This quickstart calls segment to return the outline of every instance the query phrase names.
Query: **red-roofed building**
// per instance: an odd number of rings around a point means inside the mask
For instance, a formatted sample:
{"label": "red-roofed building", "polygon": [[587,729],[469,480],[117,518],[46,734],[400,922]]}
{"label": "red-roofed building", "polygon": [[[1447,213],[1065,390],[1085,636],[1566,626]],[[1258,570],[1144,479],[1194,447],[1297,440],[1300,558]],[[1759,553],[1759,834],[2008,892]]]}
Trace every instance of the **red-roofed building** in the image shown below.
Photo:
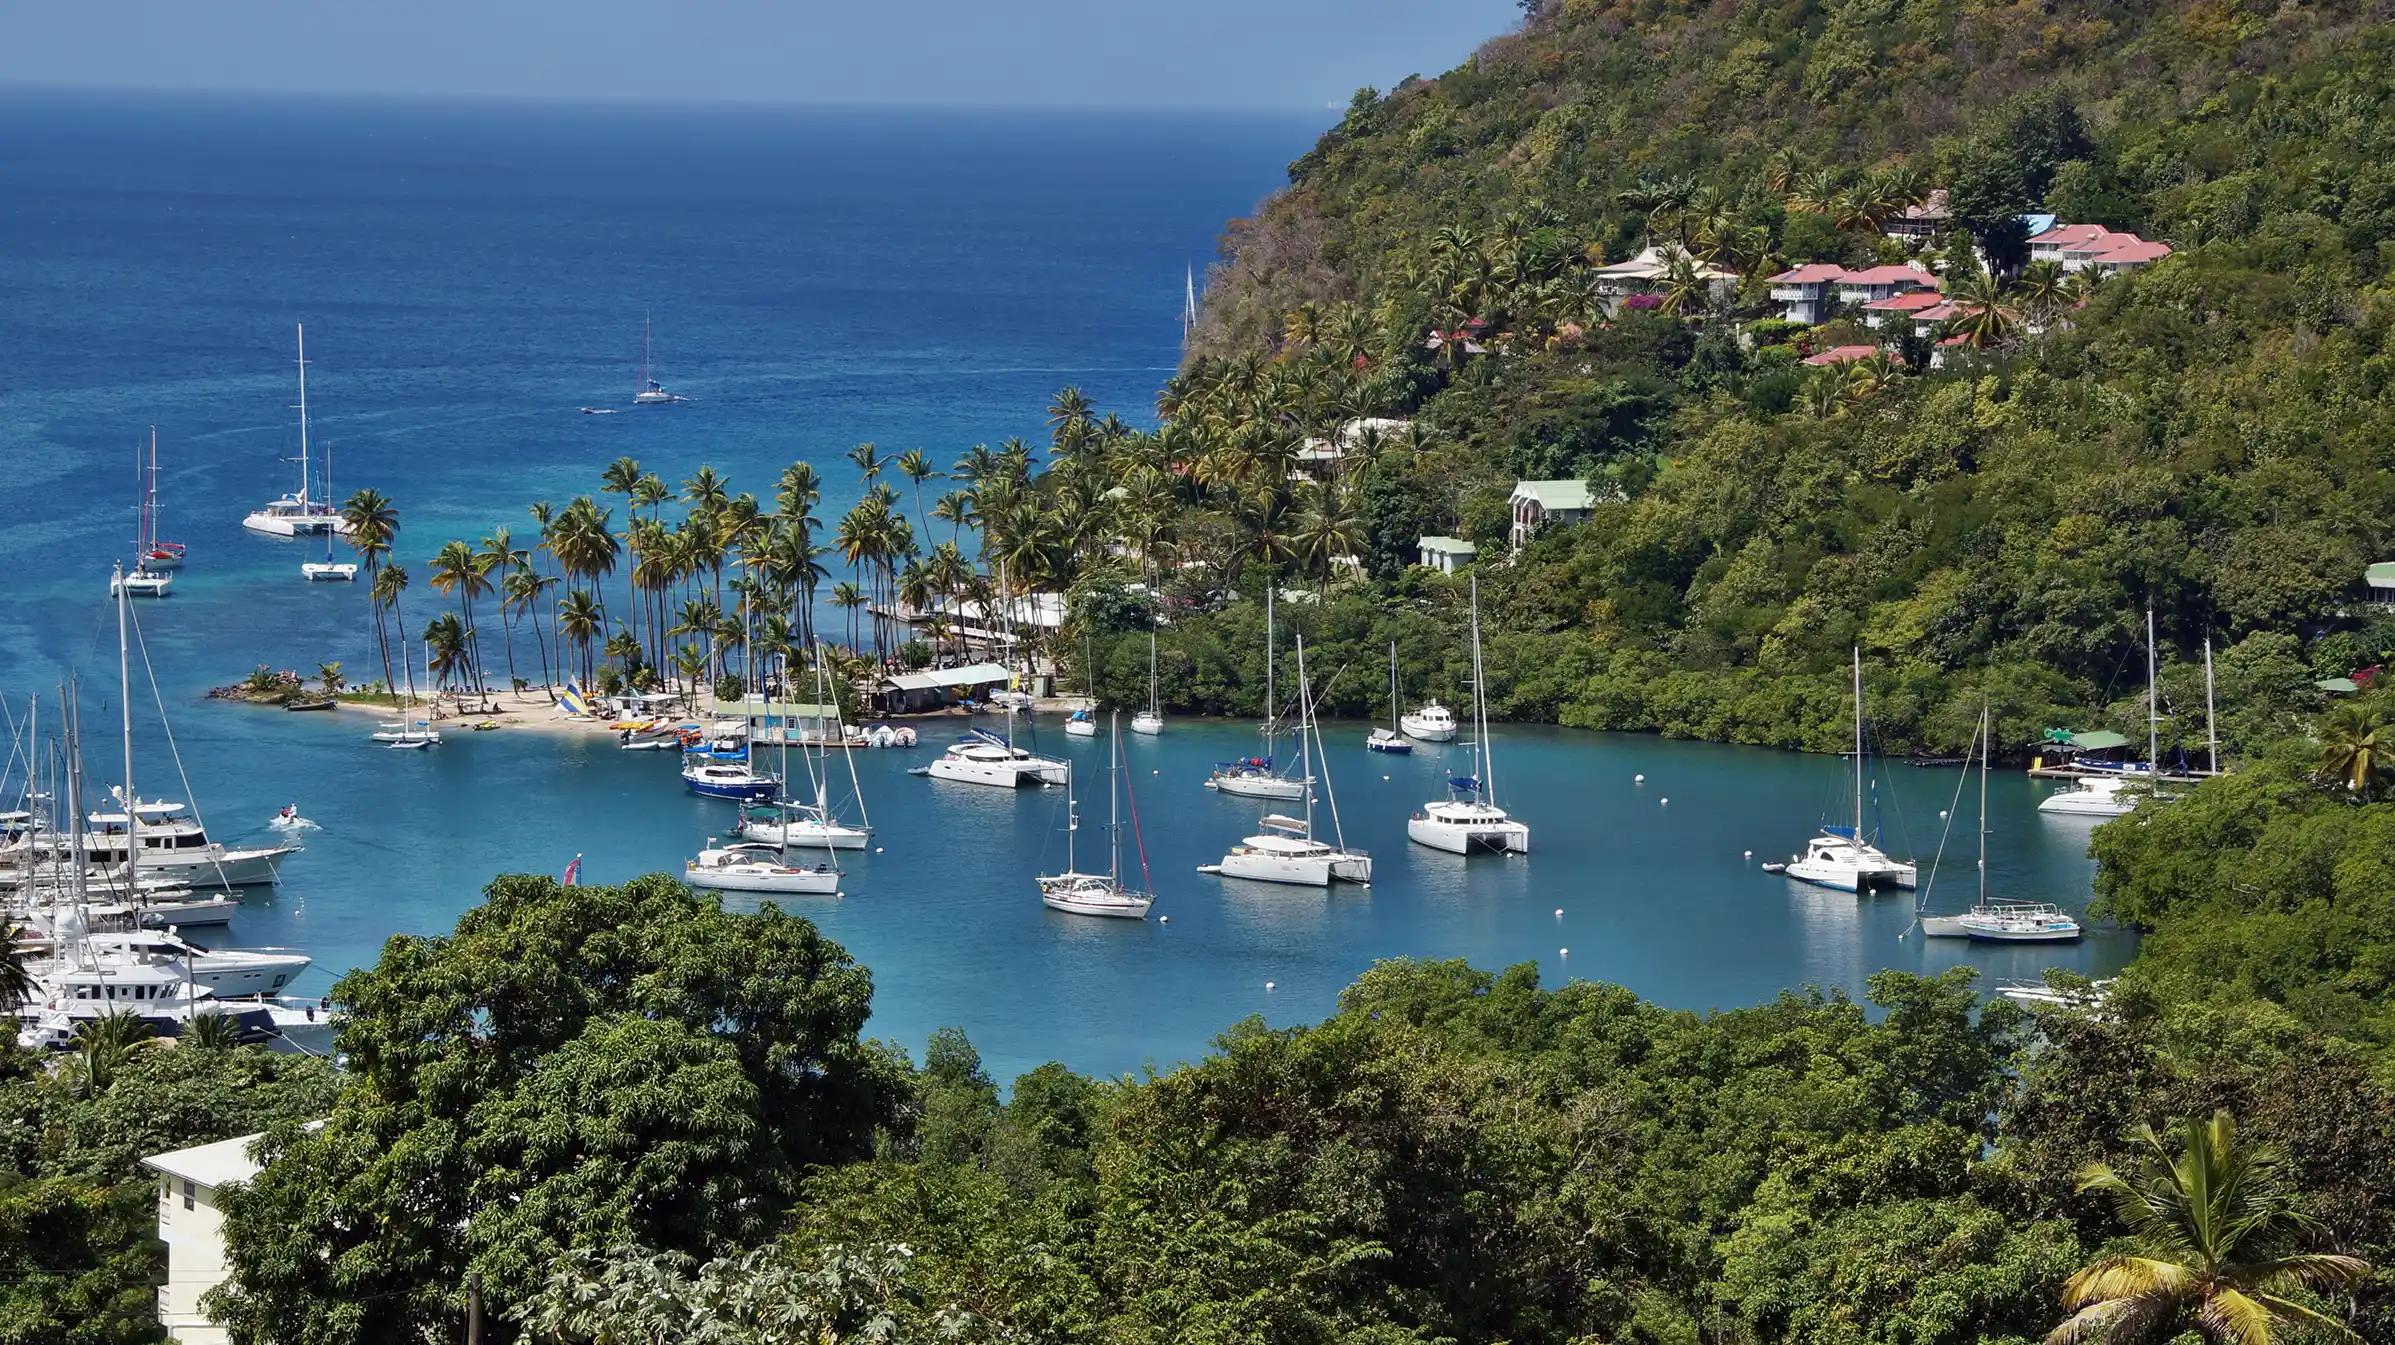
{"label": "red-roofed building", "polygon": [[2107,275],[2118,275],[2171,255],[2172,250],[2166,243],[2138,240],[2086,258],[2081,263],[2083,268],[2097,271]]}
{"label": "red-roofed building", "polygon": [[1893,324],[1908,324],[1910,316],[1927,309],[1945,304],[1943,297],[1934,290],[1920,290],[1897,295],[1864,305],[1862,309],[1863,320],[1868,327],[1877,330]]}
{"label": "red-roofed building", "polygon": [[1783,315],[1787,320],[1809,324],[1821,321],[1834,301],[1835,286],[1848,274],[1843,267],[1825,263],[1809,263],[1770,277],[1770,299],[1783,304]]}
{"label": "red-roofed building", "polygon": [[1844,364],[1872,358],[1880,353],[1878,347],[1870,345],[1840,345],[1814,354],[1803,361],[1804,365],[1817,367]]}
{"label": "red-roofed building", "polygon": [[2058,224],[2028,239],[2031,260],[2063,260],[2062,252],[2064,248],[2085,243],[2108,235],[2112,232],[2100,225]]}
{"label": "red-roofed building", "polygon": [[1843,303],[1865,305],[1914,291],[1940,289],[1940,280],[1926,269],[1901,265],[1888,265],[1847,272],[1836,281],[1838,297]]}

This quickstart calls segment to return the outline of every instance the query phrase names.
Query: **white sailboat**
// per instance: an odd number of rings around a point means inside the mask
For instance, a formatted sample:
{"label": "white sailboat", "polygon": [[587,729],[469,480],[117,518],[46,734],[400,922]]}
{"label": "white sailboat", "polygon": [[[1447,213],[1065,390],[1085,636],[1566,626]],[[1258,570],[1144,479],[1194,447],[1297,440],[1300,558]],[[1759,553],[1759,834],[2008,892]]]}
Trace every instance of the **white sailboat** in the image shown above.
{"label": "white sailboat", "polygon": [[1096,700],[1094,684],[1094,654],[1090,637],[1085,633],[1085,651],[1084,655],[1085,687],[1090,704],[1071,713],[1065,724],[1065,732],[1069,737],[1088,738],[1097,736],[1097,725],[1094,715]]}
{"label": "white sailboat", "polygon": [[329,501],[312,497],[304,344],[304,325],[298,329],[298,364],[300,451],[295,461],[299,469],[299,489],[249,513],[242,522],[245,529],[271,536],[292,537],[327,532],[348,533],[349,527]]}
{"label": "white sailboat", "polygon": [[[842,875],[829,843],[824,846],[824,862],[813,865],[794,865],[789,861],[787,833],[773,842],[747,841],[719,847],[711,836],[707,847],[685,864],[685,880],[694,887],[750,893],[802,895],[839,895]],[[779,735],[780,771],[775,780],[788,779],[788,731]],[[809,760],[809,776],[821,798],[821,777]],[[802,745],[802,761],[808,760]],[[755,752],[753,739],[748,750]]]}
{"label": "white sailboat", "polygon": [[1259,728],[1264,752],[1259,755],[1218,764],[1205,782],[1206,787],[1223,794],[1248,798],[1294,800],[1306,797],[1312,783],[1310,779],[1284,776],[1275,769],[1274,746],[1278,735],[1277,696],[1275,677],[1275,583],[1267,588],[1267,613],[1265,718]]}
{"label": "white sailboat", "polygon": [[109,590],[111,596],[164,597],[170,593],[173,577],[168,570],[181,562],[179,547],[166,564],[152,566],[155,451],[155,431],[153,427],[147,466],[137,454],[137,502],[133,568],[128,572],[121,566],[113,567]]}
{"label": "white sailboat", "polygon": [[1155,631],[1151,619],[1150,644],[1150,667],[1148,704],[1145,709],[1135,714],[1131,722],[1131,728],[1134,733],[1146,735],[1158,735],[1164,730],[1164,719],[1160,712],[1157,670],[1157,645]]}
{"label": "white sailboat", "polygon": [[1854,818],[1851,826],[1824,826],[1819,835],[1808,841],[1806,850],[1784,864],[1763,864],[1763,870],[1816,885],[1859,894],[1881,888],[1914,889],[1917,885],[1917,869],[1913,863],[1892,858],[1877,846],[1864,830],[1866,752],[1859,647],[1853,653],[1854,739]]}
{"label": "white sailboat", "polygon": [[[1064,873],[1038,876],[1037,884],[1044,907],[1065,913],[1099,917],[1143,919],[1154,902],[1153,888],[1133,889],[1122,880],[1121,823],[1118,789],[1127,794],[1130,787],[1121,770],[1121,738],[1119,732],[1110,735],[1109,816],[1109,869],[1103,874],[1079,872],[1077,868],[1074,839],[1078,829],[1078,816],[1069,769],[1067,774],[1066,823],[1067,864]],[[1147,868],[1143,857],[1141,865],[1144,880]]]}
{"label": "white sailboat", "polygon": [[1408,837],[1417,843],[1458,854],[1489,853],[1529,853],[1529,828],[1497,805],[1493,766],[1493,752],[1486,719],[1485,680],[1477,605],[1477,577],[1473,577],[1470,592],[1473,700],[1476,741],[1472,744],[1475,773],[1465,776],[1449,775],[1447,798],[1425,804],[1408,822]]}
{"label": "white sailboat", "polygon": [[[323,562],[303,562],[300,567],[302,578],[309,582],[354,582],[359,568],[355,562],[335,562],[333,550],[334,530],[326,528],[325,533],[325,554]],[[324,456],[324,479],[327,496],[332,496],[332,444],[328,441]]]}
{"label": "white sailboat", "polygon": [[1987,824],[1987,783],[1992,755],[1991,717],[1984,704],[1979,734],[1980,778],[1978,826],[1978,892],[1975,906],[1959,915],[1918,917],[1925,936],[1959,937],[1988,942],[2066,942],[2078,940],[2083,933],[2077,920],[2054,904],[1989,897],[1988,893]]}
{"label": "white sailboat", "polygon": [[[2123,787],[2132,782],[2128,776],[2083,776],[2072,787],[2042,798],[2037,809],[2045,815],[2109,818],[2123,816],[2134,810],[2143,794],[2126,792]],[[2149,748],[2147,771],[2149,778],[2158,778],[2160,769],[2158,750],[2158,712],[2154,612],[2147,609],[2148,703]],[[2210,719],[2210,676],[2209,645],[2207,641],[2207,715]],[[2212,765],[2217,771],[2217,749],[2215,745]]]}
{"label": "white sailboat", "polygon": [[1402,703],[1400,690],[1396,640],[1390,641],[1390,706],[1392,717],[1392,727],[1375,727],[1369,734],[1366,745],[1369,750],[1389,754],[1411,754],[1412,745],[1402,732],[1401,717]]}
{"label": "white sailboat", "polygon": [[650,317],[644,311],[642,352],[639,384],[633,401],[635,405],[671,404],[685,399],[665,390],[651,374],[650,357]]}
{"label": "white sailboat", "polygon": [[151,427],[144,497],[145,515],[141,544],[136,556],[136,568],[154,573],[179,569],[185,561],[187,549],[184,543],[160,539],[158,531],[159,510],[157,500],[157,435],[155,426]]}
{"label": "white sailboat", "polygon": [[853,825],[844,821],[833,808],[829,795],[830,775],[827,753],[831,741],[847,742],[847,727],[837,721],[837,702],[827,701],[820,651],[815,668],[817,705],[832,705],[836,719],[829,730],[802,737],[802,762],[807,769],[812,802],[785,799],[763,807],[744,807],[734,832],[745,840],[810,848],[865,850],[873,835],[857,775],[854,749],[842,751],[851,780],[850,795],[856,802],[858,819]]}
{"label": "white sailboat", "polygon": [[[1232,847],[1219,864],[1200,869],[1223,876],[1326,888],[1334,879],[1370,884],[1373,863],[1367,851],[1347,847],[1338,819],[1327,757],[1324,753],[1322,777],[1337,844],[1325,843],[1316,836],[1312,790],[1307,790],[1302,818],[1270,813],[1261,818],[1260,831]],[[1311,713],[1310,688],[1305,674],[1303,637],[1296,642],[1301,713],[1298,741],[1300,775],[1306,773],[1319,746],[1319,733]]]}

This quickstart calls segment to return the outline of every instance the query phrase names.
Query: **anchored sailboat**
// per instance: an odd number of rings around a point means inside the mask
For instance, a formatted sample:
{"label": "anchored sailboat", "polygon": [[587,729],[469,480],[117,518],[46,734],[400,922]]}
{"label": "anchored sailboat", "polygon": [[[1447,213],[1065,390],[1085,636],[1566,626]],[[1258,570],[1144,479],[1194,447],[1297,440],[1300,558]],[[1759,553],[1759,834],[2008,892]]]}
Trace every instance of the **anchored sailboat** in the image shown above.
{"label": "anchored sailboat", "polygon": [[1146,709],[1135,714],[1131,723],[1132,732],[1155,736],[1163,731],[1164,720],[1160,712],[1157,670],[1157,644],[1153,621],[1151,617],[1150,646],[1150,666],[1148,684],[1148,703]]}
{"label": "anchored sailboat", "polygon": [[1279,734],[1277,692],[1275,678],[1275,583],[1267,587],[1265,718],[1260,727],[1263,750],[1260,755],[1218,764],[1204,784],[1217,792],[1240,797],[1297,800],[1305,797],[1312,782],[1309,778],[1293,778],[1277,773],[1274,762],[1275,742]]}
{"label": "anchored sailboat", "polygon": [[313,498],[309,439],[303,326],[298,327],[299,456],[292,460],[299,468],[299,489],[249,513],[243,520],[244,528],[271,536],[291,537],[329,531],[347,533],[348,527],[329,500]]}
{"label": "anchored sailboat", "polygon": [[1402,732],[1400,720],[1402,708],[1396,640],[1392,639],[1389,646],[1390,664],[1390,706],[1392,721],[1390,728],[1375,727],[1368,737],[1366,746],[1369,750],[1391,754],[1411,754],[1413,745]]}
{"label": "anchored sailboat", "polygon": [[1923,934],[1934,937],[1960,937],[1989,942],[2071,942],[2080,938],[2083,932],[2077,920],[2054,904],[1995,898],[1988,896],[1987,821],[1987,781],[1992,750],[1991,717],[1984,703],[1979,733],[1980,779],[1978,829],[1978,897],[1971,910],[1954,916],[1919,916]]}
{"label": "anchored sailboat", "polygon": [[[1219,864],[1201,868],[1201,872],[1271,882],[1326,887],[1335,879],[1370,884],[1373,864],[1368,852],[1346,846],[1331,787],[1327,753],[1321,753],[1325,794],[1337,844],[1326,844],[1315,835],[1314,796],[1310,789],[1305,794],[1302,818],[1270,813],[1261,818],[1261,831],[1231,848]],[[1303,776],[1320,750],[1319,731],[1312,714],[1310,687],[1305,670],[1303,637],[1296,642],[1299,684],[1300,724],[1298,734],[1299,770]]]}
{"label": "anchored sailboat", "polygon": [[1823,826],[1821,834],[1810,840],[1804,853],[1783,864],[1764,864],[1763,871],[1838,890],[1860,893],[1880,888],[1915,888],[1918,870],[1912,862],[1895,860],[1878,847],[1864,829],[1866,750],[1859,646],[1853,652],[1854,746],[1854,812],[1852,826]]}
{"label": "anchored sailboat", "polygon": [[[1142,888],[1133,889],[1124,883],[1122,875],[1121,818],[1117,789],[1128,796],[1130,783],[1123,777],[1120,731],[1110,734],[1109,813],[1109,867],[1105,875],[1077,871],[1074,838],[1079,826],[1070,769],[1066,777],[1067,792],[1065,818],[1067,861],[1064,873],[1038,876],[1037,882],[1044,907],[1066,913],[1100,917],[1143,919],[1155,900],[1143,851],[1141,857]],[[1136,804],[1132,805],[1133,826],[1136,830]]]}
{"label": "anchored sailboat", "polygon": [[1473,577],[1470,590],[1472,679],[1475,740],[1472,744],[1474,773],[1462,776],[1448,775],[1448,798],[1427,803],[1408,820],[1408,835],[1416,843],[1459,854],[1486,853],[1529,853],[1529,828],[1497,805],[1492,750],[1486,715],[1485,681],[1477,603],[1477,576]]}
{"label": "anchored sailboat", "polygon": [[635,405],[667,404],[686,400],[665,390],[651,374],[650,354],[651,336],[649,315],[644,311],[642,351],[639,382],[633,401]]}

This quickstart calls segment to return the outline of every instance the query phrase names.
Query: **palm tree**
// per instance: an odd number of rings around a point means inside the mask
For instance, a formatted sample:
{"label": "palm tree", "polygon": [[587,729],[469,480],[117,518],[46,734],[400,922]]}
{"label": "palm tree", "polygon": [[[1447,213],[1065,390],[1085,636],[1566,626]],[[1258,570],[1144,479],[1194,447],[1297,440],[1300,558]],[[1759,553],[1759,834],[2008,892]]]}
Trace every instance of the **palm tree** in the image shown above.
{"label": "palm tree", "polygon": [[543,593],[559,581],[542,575],[526,563],[508,573],[502,584],[503,612],[510,608],[530,616],[535,628],[534,634],[541,657],[544,687],[551,682],[549,645],[540,625],[540,600]]}
{"label": "palm tree", "polygon": [[833,587],[831,598],[833,605],[848,613],[849,646],[853,651],[857,648],[859,638],[856,611],[867,603],[865,596],[855,583],[843,579]]}
{"label": "palm tree", "polygon": [[2020,313],[1999,281],[1988,272],[1975,270],[1958,277],[1947,289],[1948,298],[1959,313],[1951,322],[1952,330],[1975,350],[2001,346],[2012,338],[2020,323]]}
{"label": "palm tree", "polygon": [[560,639],[572,640],[581,653],[580,662],[583,686],[589,686],[592,675],[592,647],[604,628],[604,610],[587,590],[575,589],[569,592],[559,604],[555,625]]}
{"label": "palm tree", "polygon": [[[376,576],[370,591],[370,599],[379,610],[387,610],[397,635],[395,645],[402,652],[405,671],[408,703],[413,704],[415,693],[412,678],[413,658],[407,642],[400,600],[409,584],[409,577],[404,567],[386,564]],[[389,645],[383,651],[386,686],[392,689],[394,707],[400,705],[398,683],[392,672]]]}
{"label": "palm tree", "polygon": [[24,954],[25,940],[31,936],[27,930],[12,923],[0,924],[0,1012],[11,1012],[31,1000],[38,993],[39,985],[25,964]]}
{"label": "palm tree", "polygon": [[2015,293],[2031,321],[2042,324],[2049,322],[2056,314],[2069,305],[2069,274],[2058,260],[2046,259],[2032,262],[2021,272],[2015,287]]}
{"label": "palm tree", "polygon": [[2384,701],[2376,698],[2365,701],[2350,701],[2336,706],[2318,725],[2315,733],[2320,745],[2318,778],[2351,792],[2358,800],[2369,801],[2395,777],[2395,716]]}
{"label": "palm tree", "polygon": [[[397,511],[386,497],[371,489],[360,489],[343,504],[341,512],[352,544],[366,563],[370,594],[374,589],[381,565],[390,551],[400,526]],[[385,687],[391,687],[388,634],[382,604],[370,603],[378,649],[385,670]]]}
{"label": "palm tree", "polygon": [[913,484],[917,505],[915,518],[927,524],[930,516],[925,513],[922,494],[923,482],[939,474],[932,465],[926,453],[920,448],[907,450],[897,461],[897,470]]}
{"label": "palm tree", "polygon": [[229,1051],[240,1044],[241,1030],[237,1019],[229,1012],[218,1008],[193,1014],[187,1021],[177,1039],[179,1046],[213,1052]]}
{"label": "palm tree", "polygon": [[695,513],[711,514],[719,510],[728,502],[729,492],[720,475],[710,466],[701,465],[683,484],[683,498],[690,503]]}
{"label": "palm tree", "polygon": [[435,590],[444,596],[462,598],[463,621],[456,630],[460,638],[459,653],[463,660],[461,687],[471,682],[473,690],[481,690],[483,681],[479,664],[476,629],[473,622],[473,605],[475,597],[488,594],[492,588],[483,562],[471,546],[464,541],[453,539],[442,546],[431,561],[430,581]]}
{"label": "palm tree", "polygon": [[111,1009],[78,1025],[75,1034],[76,1054],[73,1067],[83,1084],[87,1096],[95,1096],[111,1087],[118,1072],[137,1051],[154,1046],[157,1040],[139,1015],[128,1009]]}
{"label": "palm tree", "polygon": [[[501,596],[501,611],[508,674],[511,686],[518,680],[513,662],[512,624],[517,607],[508,602],[505,584],[529,565],[530,551],[513,547],[511,532],[503,526],[482,540],[483,550],[476,556],[476,566],[485,594],[497,587]],[[499,577],[495,584],[491,577],[494,573]]]}
{"label": "palm tree", "polygon": [[2140,1252],[2105,1256],[2074,1274],[2064,1286],[2062,1305],[2075,1314],[2047,1336],[2048,1345],[2115,1345],[2170,1340],[2188,1332],[2216,1345],[2274,1345],[2289,1328],[2357,1342],[2362,1338],[2343,1324],[2286,1296],[2291,1293],[2349,1287],[2369,1273],[2369,1264],[2351,1256],[2296,1250],[2318,1227],[2302,1210],[2280,1154],[2264,1145],[2237,1145],[2234,1120],[2221,1110],[2208,1121],[2186,1120],[2183,1147],[2175,1157],[2152,1126],[2142,1126],[2133,1137],[2141,1151],[2135,1170],[2125,1175],[2102,1163],[2092,1164],[2081,1174],[2080,1190],[2107,1196]]}
{"label": "palm tree", "polygon": [[961,545],[961,528],[974,521],[974,495],[969,491],[957,490],[944,493],[933,505],[930,517],[952,524],[952,542]]}
{"label": "palm tree", "polygon": [[471,662],[468,652],[469,630],[456,613],[443,613],[424,625],[422,637],[426,647],[428,670],[434,675],[436,692],[449,687],[453,681],[461,683],[471,675]]}
{"label": "palm tree", "polygon": [[862,480],[869,483],[878,477],[882,468],[882,464],[877,446],[872,442],[868,441],[857,444],[848,452],[848,458],[859,470]]}

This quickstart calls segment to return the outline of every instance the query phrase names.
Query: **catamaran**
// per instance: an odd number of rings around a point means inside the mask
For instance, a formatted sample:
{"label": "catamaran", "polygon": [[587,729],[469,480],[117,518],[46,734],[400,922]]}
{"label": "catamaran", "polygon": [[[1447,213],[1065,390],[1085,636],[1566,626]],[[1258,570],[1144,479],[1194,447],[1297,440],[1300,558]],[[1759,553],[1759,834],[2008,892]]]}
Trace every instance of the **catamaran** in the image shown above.
{"label": "catamaran", "polygon": [[1413,744],[1402,734],[1400,719],[1402,704],[1400,692],[1396,642],[1393,638],[1390,643],[1390,706],[1393,722],[1391,727],[1374,727],[1365,743],[1369,750],[1390,754],[1411,754]]}
{"label": "catamaran", "polygon": [[145,513],[143,539],[136,557],[137,569],[159,572],[181,568],[188,550],[183,542],[163,540],[158,536],[157,473],[156,429],[151,428],[147,468],[147,482],[144,499]]}
{"label": "catamaran", "polygon": [[295,461],[299,469],[299,489],[249,513],[243,520],[243,527],[265,535],[291,537],[327,532],[348,533],[349,526],[329,500],[315,499],[311,494],[312,479],[309,447],[303,324],[298,330],[299,456]]}
{"label": "catamaran", "polygon": [[1009,736],[1003,737],[975,728],[927,766],[913,768],[910,772],[930,778],[1011,788],[1068,783],[1070,767],[1067,762],[1041,757],[1014,745],[1011,738],[1012,712],[1008,713]]}
{"label": "catamaran", "polygon": [[[1079,820],[1068,767],[1065,819],[1067,862],[1064,873],[1038,876],[1037,884],[1044,907],[1065,913],[1101,917],[1143,919],[1155,901],[1143,851],[1141,861],[1143,888],[1134,890],[1122,881],[1121,817],[1117,789],[1128,795],[1130,782],[1123,778],[1120,731],[1110,734],[1109,817],[1109,869],[1103,874],[1079,872],[1076,865],[1074,842]],[[1135,800],[1131,809],[1136,820]]]}
{"label": "catamaran", "polygon": [[[1367,851],[1347,847],[1340,827],[1326,752],[1322,757],[1324,787],[1338,844],[1325,843],[1315,835],[1314,795],[1307,791],[1302,818],[1270,813],[1261,818],[1260,831],[1232,847],[1219,864],[1201,868],[1201,872],[1262,881],[1326,887],[1335,879],[1370,884],[1373,863]],[[1311,713],[1310,690],[1304,667],[1304,644],[1301,636],[1296,644],[1299,674],[1300,725],[1298,732],[1299,768],[1303,775],[1319,746],[1319,732]]]}
{"label": "catamaran", "polygon": [[642,354],[639,384],[633,401],[635,405],[668,404],[686,400],[663,389],[660,383],[652,377],[650,366],[650,318],[644,311]]}
{"label": "catamaran", "polygon": [[1417,843],[1458,854],[1489,853],[1529,853],[1529,828],[1497,805],[1493,766],[1493,753],[1486,717],[1485,682],[1477,604],[1477,576],[1473,577],[1470,590],[1472,673],[1475,741],[1471,744],[1475,771],[1467,776],[1449,775],[1447,798],[1427,803],[1408,820],[1408,836]]}
{"label": "catamaran", "polygon": [[1165,723],[1159,707],[1157,668],[1157,645],[1155,631],[1151,620],[1149,693],[1147,707],[1134,715],[1130,727],[1135,734],[1156,735],[1162,732]]}
{"label": "catamaran", "polygon": [[[309,582],[354,582],[359,568],[355,562],[335,562],[333,548],[335,530],[329,528],[324,531],[325,543],[325,556],[322,562],[303,562],[300,567],[302,578]],[[332,444],[328,441],[324,456],[324,481],[328,498],[332,493]]]}
{"label": "catamaran", "polygon": [[1249,798],[1296,800],[1307,796],[1312,780],[1281,775],[1275,768],[1273,753],[1279,731],[1275,665],[1274,590],[1278,584],[1267,585],[1267,619],[1265,717],[1260,726],[1263,753],[1218,764],[1205,782],[1205,787],[1227,795]]}
{"label": "catamaran", "polygon": [[1859,646],[1853,652],[1854,748],[1854,818],[1851,826],[1824,825],[1819,835],[1808,841],[1806,851],[1784,864],[1764,864],[1762,870],[1819,886],[1858,893],[1884,888],[1914,889],[1917,885],[1917,868],[1912,862],[1894,859],[1878,847],[1864,829],[1866,751]]}
{"label": "catamaran", "polygon": [[137,491],[136,528],[133,569],[128,572],[119,567],[113,570],[110,585],[111,596],[162,597],[169,595],[172,583],[171,569],[182,564],[182,547],[176,543],[171,552],[161,550],[154,542],[155,468],[156,433],[152,428],[146,467],[137,454],[137,478],[141,483]]}

